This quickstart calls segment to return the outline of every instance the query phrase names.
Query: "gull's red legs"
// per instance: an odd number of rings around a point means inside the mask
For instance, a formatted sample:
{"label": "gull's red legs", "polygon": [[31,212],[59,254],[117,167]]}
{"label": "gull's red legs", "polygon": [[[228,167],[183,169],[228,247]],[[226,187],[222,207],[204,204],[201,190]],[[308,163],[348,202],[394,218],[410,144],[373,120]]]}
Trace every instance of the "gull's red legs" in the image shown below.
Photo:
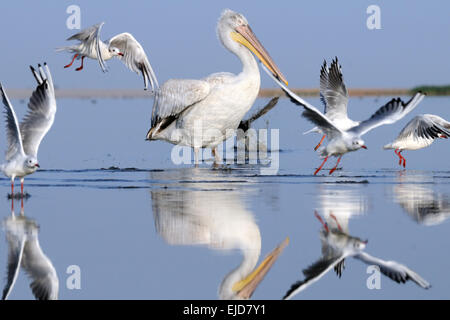
{"label": "gull's red legs", "polygon": [[401,166],[403,161],[403,166],[405,169],[406,164],[406,160],[401,154],[402,150],[396,149],[394,150],[396,151],[394,151],[397,156],[398,154],[399,160],[399,166],[400,164]]}
{"label": "gull's red legs", "polygon": [[327,135],[323,135],[322,139],[320,141],[316,146],[314,149],[316,151],[323,142],[326,136]]}
{"label": "gull's red legs", "polygon": [[81,66],[75,69],[77,70],[75,71],[79,71],[83,69],[83,64],[85,56],[82,56],[81,61]]}
{"label": "gull's red legs", "polygon": [[337,219],[333,213],[330,213],[330,217],[334,220],[335,220],[336,223],[339,230],[340,231],[342,232],[343,231]]}
{"label": "gull's red legs", "polygon": [[340,156],[337,161],[335,167],[332,168],[329,173],[331,175],[337,168],[342,156]]}
{"label": "gull's red legs", "polygon": [[327,233],[328,231],[329,233],[329,229],[328,226],[323,220],[320,216],[316,210],[314,213],[316,217],[320,222],[323,226]]}
{"label": "gull's red legs", "polygon": [[68,68],[68,67],[72,66],[73,63],[78,56],[78,54],[75,54],[72,60],[69,64],[64,66],[64,68]]}
{"label": "gull's red legs", "polygon": [[328,156],[326,156],[324,160],[320,166],[314,173],[315,176],[319,171],[320,171],[327,160],[328,158]]}

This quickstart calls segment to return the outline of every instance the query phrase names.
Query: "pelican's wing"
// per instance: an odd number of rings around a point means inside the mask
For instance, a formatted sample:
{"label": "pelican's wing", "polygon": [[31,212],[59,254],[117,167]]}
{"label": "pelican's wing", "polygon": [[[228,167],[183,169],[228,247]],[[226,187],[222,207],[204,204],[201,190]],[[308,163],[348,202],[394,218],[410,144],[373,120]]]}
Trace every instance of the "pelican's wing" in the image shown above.
{"label": "pelican's wing", "polygon": [[422,139],[426,140],[431,141],[437,138],[446,137],[450,137],[450,123],[443,119],[437,116],[428,114],[419,115],[412,119],[402,130],[399,135],[397,139],[402,139],[412,137],[415,139]]}
{"label": "pelican's wing", "polygon": [[146,54],[140,43],[129,33],[122,33],[115,36],[109,40],[109,47],[114,47],[118,49],[124,56],[117,56],[129,69],[137,73],[141,73],[143,77],[144,81],[144,89],[147,90],[149,80],[153,91],[158,87],[158,83],[155,75],[151,66],[149,62]]}
{"label": "pelican's wing", "polygon": [[6,118],[6,132],[8,147],[6,154],[6,160],[8,161],[18,153],[24,154],[22,139],[16,114],[10,102],[8,97],[5,92],[1,83],[0,84],[0,89],[2,96],[2,100],[4,105],[4,109]]}
{"label": "pelican's wing", "polygon": [[310,285],[322,278],[327,272],[333,268],[343,260],[345,257],[344,255],[337,256],[328,258],[323,257],[319,260],[303,271],[305,278],[304,280],[298,281],[292,285],[290,289],[286,293],[283,299],[290,299],[297,294],[305,289]]}
{"label": "pelican's wing", "polygon": [[21,263],[23,255],[26,236],[25,234],[12,234],[8,232],[7,236],[9,251],[8,255],[7,272],[7,278],[5,286],[3,290],[2,296],[2,300],[6,300],[11,292],[16,280],[19,273]]}
{"label": "pelican's wing", "polygon": [[321,69],[320,80],[320,97],[325,106],[324,112],[329,119],[343,118],[347,118],[348,93],[345,85],[343,79],[340,66],[337,57],[332,62],[329,70],[325,60]]}
{"label": "pelican's wing", "polygon": [[278,102],[279,98],[278,96],[273,98],[267,103],[267,105],[262,108],[255,113],[250,117],[248,119],[244,120],[241,121],[238,127],[238,129],[242,129],[243,131],[247,131],[249,128],[252,122],[256,121],[258,119],[263,116],[268,112],[275,107]]}
{"label": "pelican's wing", "polygon": [[432,286],[419,275],[415,272],[411,270],[406,266],[394,261],[385,261],[378,258],[372,256],[364,252],[362,252],[354,256],[354,257],[360,260],[369,265],[375,265],[379,267],[382,273],[398,283],[404,283],[408,280],[411,280],[426,290]]}
{"label": "pelican's wing", "polygon": [[199,80],[189,80],[171,79],[166,82],[155,92],[154,103],[152,113],[151,128],[146,137],[150,139],[153,134],[164,129],[179,117],[180,114],[187,109],[206,98],[210,92],[210,85],[207,81]]}
{"label": "pelican's wing", "polygon": [[22,262],[22,266],[32,280],[30,286],[36,299],[41,300],[54,300],[58,298],[59,284],[58,278],[54,267],[48,257],[43,253],[36,236],[32,238],[32,240],[27,241],[25,245]]}
{"label": "pelican's wing", "polygon": [[343,131],[338,128],[323,114],[316,108],[307,102],[291,91],[282,83],[261,63],[262,67],[265,71],[282,89],[290,99],[295,104],[303,106],[305,110],[302,115],[309,120],[318,126],[331,139],[335,136],[343,133]]}
{"label": "pelican's wing", "polygon": [[368,119],[360,123],[359,125],[352,128],[348,131],[354,133],[360,136],[377,127],[382,125],[395,123],[397,121],[403,118],[407,114],[413,110],[422,100],[425,96],[422,92],[417,92],[408,102],[404,102],[399,98],[393,99],[385,105],[379,109]]}
{"label": "pelican's wing", "polygon": [[25,154],[30,155],[37,156],[39,146],[43,138],[51,127],[54,121],[56,110],[56,101],[53,83],[50,71],[46,63],[44,63],[45,71],[40,64],[38,68],[39,72],[38,74],[33,67],[30,66],[32,72],[36,79],[38,84],[30,99],[28,106],[28,111],[23,120],[20,126],[20,130],[23,142],[23,147]]}

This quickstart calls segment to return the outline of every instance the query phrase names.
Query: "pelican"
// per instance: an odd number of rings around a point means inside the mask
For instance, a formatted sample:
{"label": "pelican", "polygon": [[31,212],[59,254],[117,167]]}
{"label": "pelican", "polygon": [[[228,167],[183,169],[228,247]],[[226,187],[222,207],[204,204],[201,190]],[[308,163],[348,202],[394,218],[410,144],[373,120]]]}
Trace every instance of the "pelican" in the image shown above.
{"label": "pelican", "polygon": [[325,223],[317,212],[315,212],[316,218],[320,221],[323,226],[320,231],[320,237],[322,245],[322,257],[316,262],[307,268],[303,270],[305,276],[304,280],[298,281],[292,285],[283,298],[284,299],[290,299],[294,296],[322,278],[329,270],[334,269],[338,276],[341,277],[344,267],[344,259],[351,257],[357,259],[369,265],[374,265],[379,267],[381,273],[398,283],[404,283],[409,280],[413,281],[419,286],[427,290],[432,286],[418,274],[406,266],[395,261],[387,261],[371,256],[364,251],[368,241],[349,235],[340,225],[339,221],[336,217],[330,216],[336,221],[336,227],[330,227],[328,223]]}
{"label": "pelican", "polygon": [[43,252],[40,246],[38,238],[39,227],[35,221],[25,216],[22,209],[20,216],[16,216],[12,210],[11,216],[4,220],[4,225],[9,249],[8,260],[7,281],[4,288],[2,296],[2,300],[7,300],[16,282],[21,266],[32,279],[30,286],[36,299],[43,300],[53,300],[58,299],[59,283],[56,271],[51,261]]}
{"label": "pelican", "polygon": [[[223,184],[218,191],[208,183],[195,183],[199,190],[180,189],[172,190],[151,190],[151,197],[155,226],[158,234],[170,245],[199,245],[206,246],[214,250],[232,250],[237,249],[241,251],[243,255],[242,262],[224,277],[218,289],[218,295],[220,299],[249,299],[288,243],[288,238],[266,256],[258,267],[256,267],[261,253],[261,236],[259,227],[256,223],[253,214],[246,209],[241,199],[242,193],[236,190],[228,191],[223,191]],[[152,174],[152,179],[167,179],[167,171],[162,178],[156,172]],[[208,192],[204,192],[204,188],[209,188]],[[214,202],[214,209],[210,206]],[[201,178],[209,179],[209,176]]]}
{"label": "pelican", "polygon": [[220,162],[217,150],[217,145],[232,136],[244,116],[253,104],[258,94],[260,86],[260,74],[258,66],[253,54],[271,71],[274,76],[287,84],[286,80],[265,49],[256,37],[244,16],[226,8],[222,14],[217,25],[217,35],[224,47],[239,58],[243,66],[242,72],[237,75],[225,72],[211,74],[202,80],[169,80],[156,90],[155,95],[150,128],[146,136],[146,140],[163,140],[173,144],[194,147],[195,164],[198,164],[198,153],[200,148],[211,148],[216,162]]}
{"label": "pelican", "polygon": [[388,144],[383,147],[385,149],[395,149],[395,153],[399,158],[399,165],[401,165],[405,168],[406,164],[406,160],[401,153],[404,150],[418,150],[427,147],[433,143],[435,139],[441,138],[446,140],[450,135],[450,122],[436,115],[428,114],[423,114],[415,117],[409,122],[406,125],[401,131],[398,136],[393,142]]}
{"label": "pelican", "polygon": [[66,51],[74,54],[70,63],[64,66],[65,69],[71,67],[75,59],[81,59],[81,65],[74,70],[79,71],[83,69],[85,56],[98,61],[104,73],[108,70],[105,61],[117,57],[131,70],[137,73],[141,73],[144,81],[144,90],[148,90],[148,81],[153,89],[158,85],[155,75],[144,50],[140,43],[136,40],[132,34],[126,32],[118,34],[114,36],[106,42],[100,41],[100,31],[105,22],[101,22],[83,30],[76,34],[71,36],[66,40],[78,40],[80,43],[70,46],[57,48],[56,51]]}

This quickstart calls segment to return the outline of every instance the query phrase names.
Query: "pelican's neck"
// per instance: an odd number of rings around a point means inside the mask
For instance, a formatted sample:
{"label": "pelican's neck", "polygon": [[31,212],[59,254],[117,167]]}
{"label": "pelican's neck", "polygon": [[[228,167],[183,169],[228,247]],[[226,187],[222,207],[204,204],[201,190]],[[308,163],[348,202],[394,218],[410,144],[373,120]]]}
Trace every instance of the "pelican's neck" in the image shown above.
{"label": "pelican's neck", "polygon": [[236,52],[234,52],[238,57],[240,59],[243,66],[243,70],[242,70],[241,74],[247,77],[254,77],[260,79],[260,75],[258,65],[252,53],[246,48],[242,46],[239,46],[240,50],[236,50]]}

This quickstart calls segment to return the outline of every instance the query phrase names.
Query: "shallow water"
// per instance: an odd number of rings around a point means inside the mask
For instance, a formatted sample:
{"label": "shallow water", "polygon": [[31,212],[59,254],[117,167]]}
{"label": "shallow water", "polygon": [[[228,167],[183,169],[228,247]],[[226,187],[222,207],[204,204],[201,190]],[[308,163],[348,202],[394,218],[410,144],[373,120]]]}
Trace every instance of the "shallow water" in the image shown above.
{"label": "shallow water", "polygon": [[[31,196],[24,202],[24,213],[40,225],[39,241],[43,251],[52,262],[58,275],[60,299],[217,299],[222,281],[243,261],[243,253],[260,261],[287,236],[291,241],[252,296],[256,299],[280,299],[294,282],[303,278],[302,270],[321,257],[320,223],[314,216],[315,211],[329,219],[331,212],[350,235],[369,240],[365,251],[384,260],[394,260],[406,265],[432,284],[428,291],[409,281],[400,285],[381,275],[381,289],[368,289],[366,283],[369,276],[366,265],[354,259],[347,259],[345,269],[340,280],[332,271],[294,298],[301,299],[449,299],[450,280],[446,272],[450,267],[449,247],[450,177],[448,141],[437,141],[430,148],[405,153],[407,170],[400,169],[392,151],[383,151],[381,147],[392,140],[411,117],[419,113],[434,113],[448,119],[450,99],[427,97],[413,113],[397,124],[377,129],[364,136],[368,149],[345,155],[340,169],[330,176],[323,170],[319,176],[311,175],[321,161],[312,149],[320,138],[319,134],[301,135],[312,126],[301,118],[299,109],[282,98],[277,107],[255,124],[254,128],[279,129],[279,165],[275,175],[261,175],[264,165],[232,164],[215,170],[207,163],[195,168],[190,165],[174,166],[170,156],[172,147],[164,142],[144,142],[151,111],[151,100],[99,100],[95,104],[87,100],[59,100],[56,123],[41,145],[39,158],[42,169],[25,179],[25,189]],[[390,98],[351,99],[349,109],[351,117],[363,120]],[[33,299],[25,272],[21,270],[10,299]],[[0,183],[2,218],[10,216],[9,179],[1,178]],[[81,289],[69,289],[65,282],[71,277],[66,271],[70,265],[80,266]],[[6,275],[7,241],[0,241],[0,262]],[[19,115],[23,114],[26,105],[12,101]],[[262,106],[268,101],[260,99],[255,106]],[[17,215],[21,202],[15,201]],[[325,167],[330,168],[335,164],[333,159]],[[318,99],[307,99],[318,106]],[[5,149],[5,141],[0,141],[0,148]]]}

